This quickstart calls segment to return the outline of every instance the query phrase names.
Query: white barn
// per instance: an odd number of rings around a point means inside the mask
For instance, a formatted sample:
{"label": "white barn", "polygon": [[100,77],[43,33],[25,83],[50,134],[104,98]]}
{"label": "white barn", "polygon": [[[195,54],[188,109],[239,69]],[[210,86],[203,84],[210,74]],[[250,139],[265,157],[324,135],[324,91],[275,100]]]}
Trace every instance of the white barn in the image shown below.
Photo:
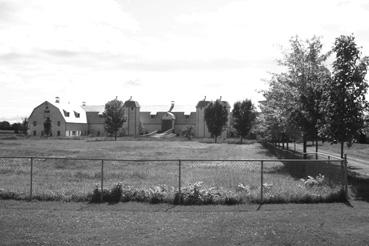
{"label": "white barn", "polygon": [[48,118],[51,122],[51,136],[62,136],[60,137],[78,136],[87,135],[87,119],[85,110],[80,106],[73,105],[69,104],[62,104],[57,96],[55,103],[51,103],[47,101],[44,102],[35,108],[32,112],[29,118],[28,133],[32,136],[45,136],[44,128],[44,124]]}

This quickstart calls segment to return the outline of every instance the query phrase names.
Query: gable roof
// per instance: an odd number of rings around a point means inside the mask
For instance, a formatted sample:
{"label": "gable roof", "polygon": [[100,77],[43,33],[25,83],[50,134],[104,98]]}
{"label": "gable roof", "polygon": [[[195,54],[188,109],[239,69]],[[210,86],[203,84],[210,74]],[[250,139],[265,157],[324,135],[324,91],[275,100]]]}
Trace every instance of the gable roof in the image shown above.
{"label": "gable roof", "polygon": [[201,101],[199,101],[196,106],[196,108],[203,108],[207,106],[210,102],[211,101],[207,101],[203,100]]}
{"label": "gable roof", "polygon": [[[199,101],[196,107],[197,108],[203,108],[207,106],[209,103],[210,105],[210,101],[209,101],[201,100],[203,101]],[[230,108],[230,104],[226,101],[221,101],[222,104],[228,108]]]}
{"label": "gable roof", "polygon": [[64,119],[67,123],[87,123],[86,111],[80,106],[76,105],[61,103],[53,103],[47,102],[50,104],[54,106],[59,109],[60,112]]}

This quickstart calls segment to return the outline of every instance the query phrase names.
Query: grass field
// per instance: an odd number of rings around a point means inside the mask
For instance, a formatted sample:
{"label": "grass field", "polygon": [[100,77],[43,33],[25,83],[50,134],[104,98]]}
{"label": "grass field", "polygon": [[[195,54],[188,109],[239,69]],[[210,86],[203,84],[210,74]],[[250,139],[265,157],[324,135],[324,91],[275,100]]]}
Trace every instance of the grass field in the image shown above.
{"label": "grass field", "polygon": [[368,203],[353,201],[352,207],[341,203],[329,204],[282,204],[264,205],[257,211],[258,205],[216,206],[175,206],[168,204],[119,203],[113,206],[109,205],[78,203],[5,201],[0,199],[0,236],[2,245],[213,245],[319,245],[356,246],[369,245],[369,224]]}
{"label": "grass field", "polygon": [[[345,143],[344,149],[344,153],[346,153],[350,159],[350,157],[359,159],[369,161],[369,144],[365,144],[353,143],[352,146],[348,147]],[[326,142],[325,143],[319,142],[318,147],[318,151],[320,151],[334,153],[338,156],[340,156],[340,148],[341,148],[340,144],[333,144]],[[311,145],[310,141],[309,143],[308,141],[307,152],[315,152],[315,145]],[[298,149],[302,151],[302,144],[298,144]],[[290,143],[290,148],[294,149],[293,148],[293,143]]]}
{"label": "grass field", "polygon": [[[0,140],[0,156],[50,156],[84,158],[145,159],[270,159],[276,158],[258,143],[252,142],[243,145],[222,143],[216,144],[194,141],[147,141],[143,140],[107,141],[38,139],[24,139],[20,140]],[[264,196],[266,202],[292,202],[331,201],[337,199],[341,188],[340,179],[340,169],[336,166],[328,166],[323,163],[307,163],[303,165],[296,163],[283,163],[279,162],[264,162]],[[187,191],[192,194],[196,189],[204,196],[213,195],[222,192],[222,196],[235,197],[236,201],[249,202],[257,202],[260,198],[260,162],[223,162],[197,162],[183,162],[181,172],[181,184],[183,192]],[[87,200],[87,194],[92,192],[101,179],[101,161],[51,160],[41,159],[34,162],[33,175],[33,194],[36,199],[45,200]],[[166,162],[161,161],[141,162],[114,162],[110,161],[104,163],[104,187],[109,188],[120,181],[124,189],[130,192],[135,191],[135,200],[143,200],[136,196],[145,196],[154,189],[154,194],[165,192],[163,200],[172,201],[178,188],[178,161]],[[15,159],[10,160],[0,159],[0,188],[3,193],[13,192],[19,199],[28,197],[30,179],[29,175],[30,169],[29,160]],[[320,185],[306,186],[300,179],[310,175],[315,177],[319,173],[325,175],[325,180]],[[193,186],[201,181],[203,185]]]}

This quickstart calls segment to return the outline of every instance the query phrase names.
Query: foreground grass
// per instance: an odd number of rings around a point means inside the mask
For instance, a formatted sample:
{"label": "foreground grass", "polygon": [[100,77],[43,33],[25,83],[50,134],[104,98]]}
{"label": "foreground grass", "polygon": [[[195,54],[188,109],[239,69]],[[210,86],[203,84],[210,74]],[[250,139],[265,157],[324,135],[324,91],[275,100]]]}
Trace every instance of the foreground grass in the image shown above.
{"label": "foreground grass", "polygon": [[[27,140],[12,140],[0,142],[0,155],[22,155],[115,158],[128,159],[173,159],[177,158],[192,159],[257,159],[276,158],[258,143],[254,143],[242,145],[234,144],[216,144],[182,141],[116,141],[56,140]],[[269,162],[264,164],[264,202],[329,202],[342,200],[341,187],[339,183],[339,171],[332,167],[324,169],[321,165],[315,166],[311,163],[303,166],[295,164],[288,166],[280,162]],[[217,196],[221,193],[222,199],[215,198],[202,203],[231,203],[260,202],[260,162],[182,162],[181,186],[184,191],[198,182],[203,182],[200,192],[208,194],[209,189],[213,191],[212,195]],[[96,161],[48,160],[43,159],[34,161],[33,175],[33,199],[42,200],[87,201],[91,199],[92,192],[101,179],[101,163]],[[168,162],[157,161],[145,162],[104,162],[104,188],[111,189],[116,183],[120,182],[129,195],[122,200],[147,201],[157,200],[158,195],[161,202],[174,203],[178,187],[178,161]],[[29,161],[18,159],[1,159],[0,164],[0,197],[12,199],[26,199],[29,193],[30,171]],[[326,181],[322,185],[311,187],[305,186],[301,179],[310,175],[315,177],[319,173],[326,175]],[[165,186],[165,192],[150,192],[159,189]],[[240,183],[246,189],[239,190]],[[195,199],[195,204],[200,201]]]}
{"label": "foreground grass", "polygon": [[256,205],[224,206],[173,206],[164,204],[148,205],[137,203],[128,203],[113,205],[94,205],[83,203],[38,202],[0,201],[0,232],[1,244],[6,245],[216,245],[369,245],[369,239],[367,234],[369,227],[368,203],[360,202],[353,202],[353,208],[339,203],[333,204],[305,204],[263,205],[259,211]]}

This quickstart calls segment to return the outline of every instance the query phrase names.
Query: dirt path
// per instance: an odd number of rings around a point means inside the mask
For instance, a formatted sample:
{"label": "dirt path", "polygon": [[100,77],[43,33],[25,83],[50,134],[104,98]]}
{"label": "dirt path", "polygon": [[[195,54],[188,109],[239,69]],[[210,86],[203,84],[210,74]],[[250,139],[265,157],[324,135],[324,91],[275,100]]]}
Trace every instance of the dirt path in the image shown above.
{"label": "dirt path", "polygon": [[92,205],[84,203],[38,202],[5,201],[0,199],[0,236],[2,245],[369,245],[369,238],[367,234],[369,230],[369,203],[353,201],[353,207],[342,204],[303,204],[265,205],[258,210],[256,205],[228,206],[180,206],[176,207],[166,204],[155,205],[132,203],[122,203],[114,205]]}
{"label": "dirt path", "polygon": [[[348,154],[348,170],[354,175],[358,177],[369,178],[369,160],[366,160],[352,157]],[[331,151],[325,150],[324,151],[320,150],[319,149],[319,153],[321,153],[327,155],[335,156],[339,158],[339,154],[336,153]],[[302,152],[303,150],[302,144],[296,144],[296,151],[298,151]],[[293,149],[293,143],[290,144],[291,147],[292,145],[291,149]]]}

